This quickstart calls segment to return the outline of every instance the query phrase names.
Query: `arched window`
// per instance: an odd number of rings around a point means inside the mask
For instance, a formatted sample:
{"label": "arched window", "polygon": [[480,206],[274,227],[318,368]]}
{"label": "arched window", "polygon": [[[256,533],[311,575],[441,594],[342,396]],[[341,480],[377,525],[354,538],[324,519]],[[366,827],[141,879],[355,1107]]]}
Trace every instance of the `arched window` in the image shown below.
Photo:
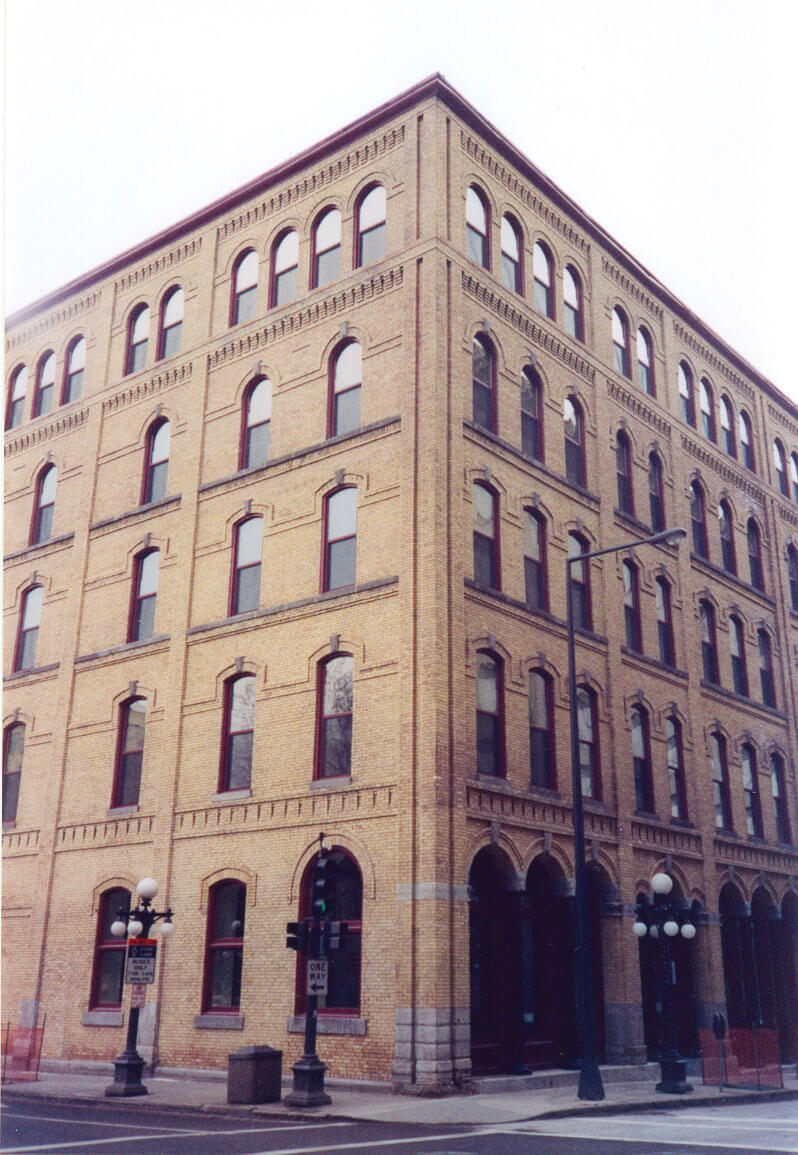
{"label": "arched window", "polygon": [[639,577],[637,568],[631,561],[625,560],[622,564],[623,590],[625,633],[625,642],[628,649],[638,653],[642,651],[641,621],[639,595]]}
{"label": "arched window", "polygon": [[577,340],[584,341],[583,297],[580,276],[572,266],[566,264],[563,275],[564,313],[564,326],[568,334]]}
{"label": "arched window", "polygon": [[702,378],[699,388],[702,430],[705,437],[712,442],[716,442],[716,432],[713,391],[706,378]]}
{"label": "arched window", "polygon": [[595,693],[587,687],[581,686],[577,688],[576,699],[579,766],[583,797],[601,799],[600,759],[599,750],[597,704]]}
{"label": "arched window", "polygon": [[738,419],[738,429],[741,455],[743,463],[750,471],[755,472],[755,462],[752,427],[750,419],[747,413],[741,409]]}
{"label": "arched window", "polygon": [[27,369],[25,365],[21,365],[15,371],[11,379],[9,389],[5,428],[12,429],[20,426],[24,418],[24,409],[27,386]]}
{"label": "arched window", "polygon": [[367,190],[358,203],[356,214],[356,267],[365,266],[382,258],[386,251],[386,193],[383,185],[374,185]]}
{"label": "arched window", "polygon": [[720,538],[722,564],[727,573],[736,574],[737,570],[736,563],[736,555],[734,543],[733,514],[728,500],[722,499],[719,504],[718,509],[719,534]]}
{"label": "arched window", "polygon": [[362,353],[360,344],[356,341],[350,341],[338,347],[331,360],[330,369],[330,396],[328,408],[328,436],[338,436],[358,430],[361,424],[362,365]]}
{"label": "arched window", "polygon": [[476,717],[477,739],[477,773],[495,777],[504,777],[503,662],[489,651],[479,651],[477,655],[477,704]]}
{"label": "arched window", "polygon": [[616,371],[626,377],[630,377],[629,334],[629,326],[625,313],[618,307],[614,307],[612,317],[613,364]]}
{"label": "arched window", "polygon": [[721,734],[714,732],[710,734],[710,752],[713,786],[713,793],[716,828],[720,829],[733,830],[733,825],[725,738]]}
{"label": "arched window", "polygon": [[124,888],[114,888],[104,892],[100,897],[92,974],[90,1008],[100,1010],[120,1010],[122,1002],[124,971],[127,947],[127,935],[118,938],[111,933],[111,925],[118,920],[118,911],[129,909],[131,894]]}
{"label": "arched window", "polygon": [[66,363],[62,394],[62,404],[66,404],[80,399],[82,392],[86,354],[86,339],[81,335],[71,343],[67,352]]}
{"label": "arched window", "polygon": [[765,706],[776,708],[776,699],[771,640],[768,632],[764,629],[760,628],[757,633],[759,665],[762,701]]}
{"label": "arched window", "polygon": [[317,217],[312,230],[312,267],[311,289],[323,286],[338,278],[340,274],[341,240],[342,219],[340,210],[334,207],[328,207]]}
{"label": "arched window", "polygon": [[790,829],[785,782],[784,761],[780,754],[774,752],[770,757],[771,781],[777,841],[786,844],[791,843]]}
{"label": "arched window", "polygon": [[262,516],[251,516],[237,523],[234,533],[233,562],[230,603],[230,614],[234,615],[257,609],[260,604],[263,520]]}
{"label": "arched window", "polygon": [[6,728],[4,735],[2,800],[2,823],[16,822],[23,762],[25,739],[25,725],[18,722],[10,725]]}
{"label": "arched window", "polygon": [[746,533],[750,584],[758,590],[764,590],[764,582],[760,531],[756,521],[752,516],[747,523]]}
{"label": "arched window", "polygon": [[164,500],[167,492],[170,446],[170,424],[165,418],[152,423],[148,432],[145,453],[145,464],[142,489],[142,505]]}
{"label": "arched window", "polygon": [[648,463],[648,482],[650,519],[652,531],[657,532],[665,528],[663,471],[661,461],[656,453],[652,452],[649,456]]}
{"label": "arched window", "polygon": [[544,460],[544,450],[542,404],[542,385],[539,374],[532,366],[526,366],[521,372],[521,448],[524,456],[540,461]]}
{"label": "arched window", "polygon": [[631,711],[631,726],[636,810],[650,813],[654,812],[653,778],[651,760],[648,712],[640,706],[634,706]]}
{"label": "arched window", "polygon": [[525,589],[525,597],[527,606],[534,609],[548,610],[548,588],[546,558],[546,522],[542,515],[532,510],[524,508],[523,513],[523,534]]}
{"label": "arched window", "polygon": [[243,950],[246,914],[246,885],[236,880],[223,880],[210,888],[209,894],[202,1007],[204,1012],[216,1014],[238,1014],[240,1006],[243,962]]}
{"label": "arched window", "polygon": [[34,400],[34,417],[47,415],[52,410],[54,397],[56,363],[55,354],[49,350],[40,360],[37,372],[36,389]]}
{"label": "arched window", "polygon": [[127,641],[132,642],[146,640],[154,636],[154,631],[160,554],[157,549],[152,549],[138,555],[135,560],[133,576],[133,584]]}
{"label": "arched window", "polygon": [[734,411],[731,402],[725,394],[720,397],[720,418],[722,434],[723,446],[728,455],[736,458],[737,454],[735,431]]}
{"label": "arched window", "polygon": [[651,337],[645,328],[641,326],[637,332],[638,385],[647,393],[652,396],[656,395],[652,346]]}
{"label": "arched window", "polygon": [[729,620],[730,624],[730,647],[734,690],[738,694],[747,698],[749,693],[745,649],[745,640],[743,624],[739,617],[732,615]]}
{"label": "arched window", "polygon": [[146,727],[146,700],[142,698],[132,698],[122,704],[119,711],[119,723],[117,753],[111,803],[112,808],[138,805],[139,800]]}
{"label": "arched window", "polygon": [[670,813],[672,818],[687,820],[687,814],[684,763],[682,742],[681,723],[674,717],[667,717],[665,723],[667,758],[667,770],[669,787],[670,807]]}
{"label": "arched window", "polygon": [[472,341],[472,410],[474,423],[491,431],[496,432],[496,392],[495,388],[496,360],[493,346],[489,339],[479,333]]}
{"label": "arched window", "polygon": [[356,573],[357,509],[357,489],[351,486],[338,489],[326,497],[324,509],[324,550],[322,584],[322,591],[330,591],[354,585]]}
{"label": "arched window", "polygon": [[777,488],[783,496],[789,497],[789,489],[787,475],[786,458],[784,447],[778,439],[773,442],[773,457]]}
{"label": "arched window", "polygon": [[338,653],[320,663],[318,668],[317,727],[315,773],[316,779],[351,776],[353,725],[353,659],[351,654]]}
{"label": "arched window", "polygon": [[699,603],[699,610],[701,641],[702,669],[704,681],[714,684],[719,684],[717,650],[714,608],[709,601],[703,600]]}
{"label": "arched window", "polygon": [[[362,917],[362,877],[357,863],[343,850],[334,846],[327,854],[334,862],[335,889],[330,918],[334,921],[344,921],[347,928],[339,949],[330,953],[328,965],[327,994],[324,1000],[325,1006],[317,1009],[322,1020],[326,1015],[347,1016],[357,1015],[360,1009]],[[299,1016],[306,1012],[307,969],[306,955],[298,954],[295,1011]],[[311,862],[303,877],[300,894],[300,916],[307,917],[311,912],[313,868]]]}
{"label": "arched window", "polygon": [[704,490],[696,479],[691,485],[691,499],[690,506],[693,552],[700,557],[708,559],[708,546],[706,524]]}
{"label": "arched window", "polygon": [[292,301],[296,298],[298,289],[298,268],[299,244],[297,230],[288,230],[280,235],[272,247],[270,307],[276,307]]}
{"label": "arched window", "polygon": [[671,667],[675,666],[675,653],[671,593],[670,585],[664,578],[658,577],[655,583],[656,611],[658,631],[658,643],[660,660],[663,664]]}
{"label": "arched window", "polygon": [[618,507],[620,511],[629,515],[634,515],[634,506],[632,476],[632,459],[630,442],[628,437],[623,431],[619,431],[616,437],[616,471]]}
{"label": "arched window", "polygon": [[794,451],[790,457],[790,474],[792,497],[793,502],[798,503],[798,455]]}
{"label": "arched window", "polygon": [[553,262],[551,254],[547,246],[538,240],[533,247],[534,306],[537,310],[549,318],[554,318],[553,269]]}
{"label": "arched window", "polygon": [[790,596],[790,604],[792,611],[798,613],[798,549],[791,543],[787,548],[787,559],[788,577]]}
{"label": "arched window", "polygon": [[271,381],[266,377],[257,377],[248,387],[244,396],[242,415],[242,430],[239,468],[244,469],[261,467],[267,463],[269,455],[272,391]]}
{"label": "arched window", "polygon": [[472,487],[474,579],[479,586],[496,590],[500,589],[499,542],[498,523],[498,499],[495,491],[481,483],[474,483]]}
{"label": "arched window", "polygon": [[678,368],[678,387],[682,419],[691,426],[695,428],[695,411],[694,388],[692,371],[685,361],[680,361]]}
{"label": "arched window", "polygon": [[127,349],[125,362],[127,374],[138,372],[145,367],[149,334],[150,315],[149,308],[146,304],[141,304],[131,313],[128,325]]}
{"label": "arched window", "polygon": [[[572,605],[574,625],[579,628],[586,630],[592,630],[592,613],[590,587],[590,574],[589,563],[575,560],[568,567],[570,575],[570,590]],[[588,551],[588,542],[579,535],[574,533],[568,533],[568,559],[576,559]]]}
{"label": "arched window", "polygon": [[22,596],[18,635],[15,653],[14,671],[20,671],[34,668],[36,663],[36,654],[43,598],[43,587],[39,585],[33,585],[26,590]]}
{"label": "arched window", "polygon": [[255,714],[255,678],[251,674],[228,679],[225,684],[223,729],[218,788],[219,793],[251,788]]}
{"label": "arched window", "polygon": [[34,509],[31,523],[30,544],[35,545],[42,544],[50,540],[52,532],[57,480],[57,468],[53,465],[49,465],[42,470],[37,478]]}
{"label": "arched window", "polygon": [[159,359],[165,359],[176,355],[180,351],[184,310],[184,294],[182,289],[174,286],[164,297],[161,308],[158,353]]}
{"label": "arched window", "polygon": [[584,487],[586,483],[585,448],[584,439],[584,421],[581,406],[574,398],[566,397],[564,404],[564,431],[566,478],[572,484]]}
{"label": "arched window", "polygon": [[522,271],[522,252],[521,231],[516,221],[510,216],[506,214],[502,217],[501,228],[501,255],[502,277],[503,284],[511,290],[519,294],[523,292]]}
{"label": "arched window", "polygon": [[529,675],[529,733],[530,755],[530,786],[552,790],[556,788],[554,727],[553,714],[553,699],[551,679],[539,670],[530,670]]}
{"label": "arched window", "polygon": [[253,249],[246,249],[237,259],[233,269],[230,320],[231,327],[255,318],[257,308],[257,293],[259,269],[258,253]]}
{"label": "arched window", "polygon": [[466,251],[469,258],[486,269],[490,269],[489,234],[489,213],[486,200],[481,192],[472,184],[467,191],[466,198]]}
{"label": "arched window", "polygon": [[746,817],[747,832],[749,836],[763,838],[762,816],[758,782],[758,772],[755,749],[747,743],[741,747],[741,760],[744,806]]}

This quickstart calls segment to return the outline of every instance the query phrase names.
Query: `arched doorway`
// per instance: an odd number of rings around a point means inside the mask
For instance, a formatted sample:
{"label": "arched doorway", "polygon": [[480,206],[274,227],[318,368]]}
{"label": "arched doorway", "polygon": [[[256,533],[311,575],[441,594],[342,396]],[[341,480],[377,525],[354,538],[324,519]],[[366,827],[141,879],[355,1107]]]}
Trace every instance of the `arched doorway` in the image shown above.
{"label": "arched doorway", "polygon": [[523,1060],[529,1070],[572,1064],[577,1054],[574,973],[573,916],[570,888],[562,871],[551,856],[543,855],[533,861],[527,875],[521,923],[522,961]]}
{"label": "arched doorway", "polygon": [[741,895],[733,883],[727,883],[722,887],[719,897],[719,909],[721,920],[721,943],[728,1024],[730,1028],[750,1028],[758,1020],[754,987],[754,969],[749,937],[746,929],[749,916]]}
{"label": "arched doorway", "polygon": [[782,1062],[793,1062],[797,1059],[798,1029],[798,895],[789,891],[783,899],[778,934],[778,949],[777,954],[778,976],[777,987],[779,1031]]}
{"label": "arched doorway", "polygon": [[[666,959],[662,942],[650,933],[638,939],[644,1038],[649,1060],[659,1061],[663,1047],[662,999]],[[668,944],[675,975],[674,995],[674,1022],[676,1045],[680,1057],[691,1057],[699,1054],[693,968],[694,943],[685,939],[679,934],[670,939]],[[688,906],[678,882],[674,881],[671,899],[677,909],[685,910]],[[690,907],[690,919],[695,926],[701,913],[699,904],[695,902]],[[638,894],[637,903],[645,903],[649,897],[643,894]]]}

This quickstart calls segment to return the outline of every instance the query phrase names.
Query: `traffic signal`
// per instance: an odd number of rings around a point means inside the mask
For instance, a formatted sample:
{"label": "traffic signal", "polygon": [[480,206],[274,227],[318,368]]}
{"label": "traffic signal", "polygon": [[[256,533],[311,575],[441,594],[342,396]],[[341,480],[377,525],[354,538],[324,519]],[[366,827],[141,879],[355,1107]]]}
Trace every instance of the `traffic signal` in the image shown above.
{"label": "traffic signal", "polygon": [[309,927],[306,921],[300,922],[291,922],[287,923],[286,930],[287,936],[286,943],[286,947],[302,953],[307,954],[309,945]]}
{"label": "traffic signal", "polygon": [[348,929],[348,924],[343,921],[331,921],[327,924],[326,951],[333,952],[344,948],[346,944],[346,937]]}
{"label": "traffic signal", "polygon": [[337,865],[330,855],[319,855],[314,864],[312,883],[311,910],[313,917],[319,919],[329,918],[333,912],[335,899]]}

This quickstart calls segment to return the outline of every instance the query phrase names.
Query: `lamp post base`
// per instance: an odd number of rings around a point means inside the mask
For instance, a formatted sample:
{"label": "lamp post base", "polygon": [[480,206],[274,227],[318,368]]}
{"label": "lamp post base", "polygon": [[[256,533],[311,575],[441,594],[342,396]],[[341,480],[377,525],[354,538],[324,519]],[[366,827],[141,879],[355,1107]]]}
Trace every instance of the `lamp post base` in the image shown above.
{"label": "lamp post base", "polygon": [[287,1106],[304,1108],[325,1105],[332,1102],[331,1098],[324,1090],[324,1074],[327,1066],[314,1055],[305,1056],[292,1066],[293,1076],[293,1090],[285,1097],[284,1102]]}
{"label": "lamp post base", "polygon": [[660,1060],[661,1080],[656,1086],[656,1092],[675,1094],[683,1094],[693,1091],[693,1086],[686,1081],[686,1060],[680,1059]]}
{"label": "lamp post base", "polygon": [[122,1097],[144,1095],[148,1093],[148,1089],[142,1082],[142,1074],[144,1066],[144,1060],[136,1053],[132,1055],[125,1053],[114,1061],[114,1082],[106,1087],[105,1095],[109,1097]]}

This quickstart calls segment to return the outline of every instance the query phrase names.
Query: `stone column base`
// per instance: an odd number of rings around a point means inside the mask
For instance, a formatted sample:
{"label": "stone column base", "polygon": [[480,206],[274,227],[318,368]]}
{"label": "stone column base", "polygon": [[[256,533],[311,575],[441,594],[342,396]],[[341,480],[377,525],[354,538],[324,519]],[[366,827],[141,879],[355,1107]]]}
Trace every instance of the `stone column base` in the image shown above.
{"label": "stone column base", "polygon": [[471,1072],[470,1041],[470,1008],[397,1008],[395,1015],[395,1044],[393,1068],[393,1078],[397,1090],[409,1093],[428,1094],[444,1094],[462,1086],[470,1080]]}

